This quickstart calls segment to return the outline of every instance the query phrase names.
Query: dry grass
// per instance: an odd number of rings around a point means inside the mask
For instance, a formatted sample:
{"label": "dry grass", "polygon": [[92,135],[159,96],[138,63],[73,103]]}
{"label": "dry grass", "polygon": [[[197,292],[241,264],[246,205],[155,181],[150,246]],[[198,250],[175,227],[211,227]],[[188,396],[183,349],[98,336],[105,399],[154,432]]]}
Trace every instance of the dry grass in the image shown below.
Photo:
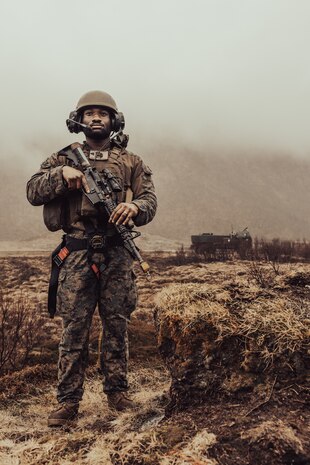
{"label": "dry grass", "polygon": [[309,302],[279,297],[271,301],[256,300],[250,307],[242,308],[238,316],[239,328],[237,333],[249,339],[255,339],[259,355],[266,359],[275,356],[286,353],[293,353],[306,351],[310,341],[309,337],[310,325],[310,311]]}
{"label": "dry grass", "polygon": [[165,336],[170,329],[172,333],[177,331],[181,338],[185,338],[194,333],[199,332],[204,325],[215,329],[217,335],[216,340],[220,343],[224,338],[231,337],[242,338],[246,343],[247,350],[255,350],[257,358],[262,358],[266,362],[271,363],[273,358],[286,353],[305,352],[309,346],[310,322],[310,310],[309,301],[273,295],[269,299],[259,295],[258,288],[251,286],[244,286],[242,290],[243,296],[238,295],[238,306],[235,305],[235,288],[228,289],[223,286],[204,284],[191,283],[170,285],[157,296],[158,326],[165,326]]}
{"label": "dry grass", "polygon": [[[289,338],[280,338],[276,351],[296,351],[308,341],[302,327],[295,324],[297,319],[301,319],[307,306],[306,299],[289,294],[281,295],[273,288],[263,289],[249,278],[243,264],[223,263],[157,267],[154,256],[152,281],[147,281],[139,274],[140,304],[130,327],[135,357],[130,372],[131,395],[138,405],[134,411],[118,414],[109,410],[99,377],[94,368],[89,370],[79,417],[76,423],[65,429],[48,429],[45,418],[55,405],[55,393],[50,384],[56,384],[56,365],[45,359],[46,366],[36,366],[2,378],[0,386],[4,406],[0,413],[0,463],[7,465],[68,465],[74,463],[81,465],[171,465],[260,464],[280,465],[283,456],[275,454],[279,461],[274,463],[267,432],[271,431],[272,442],[276,445],[283,429],[276,427],[260,430],[256,428],[265,421],[254,414],[244,417],[248,423],[243,422],[240,403],[244,403],[243,414],[253,407],[238,395],[238,387],[253,386],[252,373],[241,374],[233,369],[226,381],[231,393],[232,405],[229,411],[223,399],[201,406],[201,412],[196,408],[164,419],[170,382],[169,376],[151,350],[143,352],[145,346],[154,344],[148,331],[152,321],[155,295],[159,290],[169,306],[171,327],[184,342],[184,346],[214,325],[215,344],[222,348],[235,334],[247,341],[243,346],[245,360],[249,360],[249,353],[257,360],[256,347],[249,342],[262,341],[259,354],[264,359],[263,347],[270,349],[270,340],[256,338],[267,329],[269,335],[287,333]],[[305,420],[301,420],[303,405],[300,397],[284,411],[288,393],[301,392],[295,384],[289,387],[283,386],[284,405],[277,404],[273,411],[275,417],[285,418],[286,436],[294,433],[291,450],[295,448],[297,454],[308,448],[305,436],[300,435]],[[35,276],[30,276],[19,286],[14,287],[14,277],[9,260],[5,259],[6,277],[12,298],[18,297],[21,287],[34,306],[44,305],[46,298],[46,258],[28,259],[42,272]],[[58,319],[49,322],[55,348],[59,334]],[[291,284],[280,274],[275,281],[279,289],[289,289]],[[285,323],[276,315],[275,310],[285,308],[289,316]],[[203,370],[212,373],[212,359],[203,359]],[[265,387],[261,380],[256,392],[260,389],[265,402]],[[254,460],[248,461],[249,445],[255,452]],[[299,273],[308,274],[310,267],[299,266]],[[304,277],[297,282],[301,292],[306,281]],[[240,437],[241,431],[249,431],[249,436]],[[168,283],[173,286],[167,290],[162,290]],[[268,315],[268,308],[272,308],[273,316]],[[290,426],[297,423],[300,429]],[[286,422],[286,414],[292,415]],[[262,456],[257,460],[260,448]],[[269,352],[268,359],[274,361]],[[94,328],[95,336],[99,328]],[[267,302],[275,307],[268,307]]]}
{"label": "dry grass", "polygon": [[281,420],[269,420],[263,422],[257,426],[241,434],[242,439],[246,439],[251,444],[256,444],[260,449],[263,445],[266,446],[271,445],[277,452],[277,453],[282,455],[290,451],[297,455],[304,453],[303,445],[293,428]]}
{"label": "dry grass", "polygon": [[49,390],[11,405],[8,410],[0,411],[1,434],[0,439],[0,463],[22,465],[67,465],[74,462],[80,465],[197,465],[204,464],[213,465],[217,462],[208,459],[207,450],[215,441],[215,436],[206,430],[200,431],[193,437],[186,426],[182,427],[171,424],[162,424],[165,399],[162,394],[168,389],[168,375],[160,370],[141,368],[131,373],[132,396],[138,406],[134,411],[118,414],[108,409],[105,397],[101,392],[101,381],[92,375],[86,382],[86,388],[78,422],[70,428],[49,430],[46,425],[46,417],[53,404],[53,392]]}
{"label": "dry grass", "polygon": [[117,414],[108,408],[105,396],[102,392],[101,382],[97,376],[91,375],[86,382],[85,392],[79,415],[78,423],[67,429],[48,429],[46,422],[46,417],[55,404],[54,399],[54,392],[50,389],[46,392],[36,393],[35,397],[29,396],[23,400],[10,405],[8,410],[0,411],[1,432],[0,437],[0,464],[9,463],[23,465],[43,465],[68,464],[73,462],[81,464],[123,464],[150,464],[149,457],[163,454],[166,448],[156,430],[156,425],[162,420],[165,400],[163,393],[168,390],[168,378],[166,373],[160,370],[140,368],[131,373],[130,380],[132,387],[132,396],[138,406],[134,411]]}
{"label": "dry grass", "polygon": [[164,457],[160,462],[160,465],[215,465],[218,463],[214,460],[208,458],[208,449],[216,443],[216,436],[212,433],[208,432],[207,430],[203,429],[194,436],[187,444],[180,448],[173,450],[169,453],[168,457]]}

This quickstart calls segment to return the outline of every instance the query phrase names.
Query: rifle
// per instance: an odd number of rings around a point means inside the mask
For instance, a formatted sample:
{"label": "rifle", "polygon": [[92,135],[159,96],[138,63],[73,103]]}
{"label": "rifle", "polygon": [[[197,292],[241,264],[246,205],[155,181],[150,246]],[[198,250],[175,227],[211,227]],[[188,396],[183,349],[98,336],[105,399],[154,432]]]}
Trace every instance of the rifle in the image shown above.
{"label": "rifle", "polygon": [[[99,174],[96,168],[92,168],[87,158],[81,148],[78,144],[72,144],[71,148],[66,151],[68,159],[72,161],[75,168],[81,167],[89,187],[90,192],[88,193],[83,189],[84,194],[94,206],[102,205],[109,217],[117,205],[112,196],[113,192],[121,191],[122,189],[113,174],[107,169],[103,169],[103,176]],[[147,262],[143,260],[139,251],[133,240],[142,234],[131,229],[124,225],[119,225],[113,224],[117,232],[122,238],[124,246],[135,260],[138,260],[140,266],[144,273],[149,274],[149,266]]]}

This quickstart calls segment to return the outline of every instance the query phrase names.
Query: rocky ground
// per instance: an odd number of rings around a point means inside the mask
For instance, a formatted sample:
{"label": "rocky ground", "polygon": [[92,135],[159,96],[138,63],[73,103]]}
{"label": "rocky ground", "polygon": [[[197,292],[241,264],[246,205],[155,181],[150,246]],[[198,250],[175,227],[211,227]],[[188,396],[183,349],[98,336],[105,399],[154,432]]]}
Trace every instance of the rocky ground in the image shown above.
{"label": "rocky ground", "polygon": [[282,287],[286,276],[296,276],[295,287],[302,301],[309,300],[310,266],[302,264],[282,265],[276,274],[268,264],[259,272],[246,262],[206,263],[182,263],[182,257],[177,260],[171,254],[156,252],[145,255],[152,268],[152,277],[149,282],[137,269],[140,294],[139,304],[129,328],[131,351],[130,379],[132,396],[137,403],[137,408],[131,412],[119,414],[109,410],[105,397],[101,391],[101,379],[96,367],[96,348],[99,323],[95,319],[91,341],[91,365],[88,371],[84,396],[78,420],[66,429],[48,429],[46,422],[47,414],[54,404],[57,352],[60,322],[57,318],[52,321],[45,317],[46,297],[49,267],[49,259],[45,253],[26,255],[21,253],[1,257],[0,277],[3,291],[12,302],[26,301],[32,315],[40,316],[45,339],[35,350],[22,370],[4,375],[0,379],[0,463],[6,465],[78,464],[111,465],[233,465],[238,464],[265,465],[310,464],[309,438],[309,386],[295,384],[295,380],[280,387],[275,376],[270,376],[268,383],[259,383],[249,396],[246,386],[229,396],[216,395],[200,403],[195,402],[169,410],[170,374],[157,350],[157,340],[153,319],[153,313],[158,293],[171,284],[234,285],[241,282],[253,283],[254,287],[261,287],[261,299],[268,299],[265,284],[271,289]]}

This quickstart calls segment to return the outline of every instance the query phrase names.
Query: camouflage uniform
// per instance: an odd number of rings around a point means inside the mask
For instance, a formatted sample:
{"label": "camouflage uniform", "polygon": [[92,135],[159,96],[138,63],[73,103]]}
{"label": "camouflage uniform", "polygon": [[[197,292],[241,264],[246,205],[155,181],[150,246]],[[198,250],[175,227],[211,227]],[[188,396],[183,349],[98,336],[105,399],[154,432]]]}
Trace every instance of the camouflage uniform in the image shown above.
{"label": "camouflage uniform", "polygon": [[[127,377],[128,349],[127,323],[136,304],[137,293],[134,274],[132,270],[133,260],[128,251],[122,246],[109,247],[102,253],[93,253],[92,260],[102,270],[99,281],[90,267],[86,250],[74,251],[68,257],[60,270],[57,298],[57,310],[63,321],[63,331],[59,348],[58,392],[57,397],[59,402],[77,402],[82,399],[84,374],[88,359],[89,333],[93,314],[97,304],[103,327],[102,366],[104,377],[104,392],[126,391],[128,387]],[[106,236],[115,236],[115,229],[112,224],[107,224],[106,220],[79,190],[70,191],[63,182],[62,169],[67,162],[65,156],[56,153],[43,162],[40,169],[30,180],[27,185],[27,197],[32,205],[44,205],[44,219],[49,229],[55,230],[61,227],[72,237],[82,239],[86,236],[83,220],[91,221],[95,228],[104,223]],[[144,165],[141,158],[124,149],[112,148],[109,152],[108,160],[98,161],[90,159],[90,163],[100,172],[106,167],[114,174],[122,187],[122,191],[115,193],[115,202],[124,202],[129,188],[132,192],[132,202],[138,206],[139,212],[133,222],[138,226],[148,223],[154,217],[157,205],[150,169]],[[89,159],[89,148],[85,142],[82,149]]]}

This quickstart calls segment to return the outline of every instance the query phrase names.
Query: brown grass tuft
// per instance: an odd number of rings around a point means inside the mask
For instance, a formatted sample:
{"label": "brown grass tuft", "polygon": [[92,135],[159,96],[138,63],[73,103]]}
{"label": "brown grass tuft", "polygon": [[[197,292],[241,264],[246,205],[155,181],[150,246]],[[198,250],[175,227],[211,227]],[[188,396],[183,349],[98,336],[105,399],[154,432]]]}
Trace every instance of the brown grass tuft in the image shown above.
{"label": "brown grass tuft", "polygon": [[[224,288],[207,284],[188,283],[172,285],[162,291],[157,297],[157,322],[160,327],[159,338],[171,330],[172,337],[186,338],[201,330],[205,326],[214,329],[216,333],[216,342],[220,342],[225,338],[232,337],[241,338],[245,343],[246,351],[255,351],[255,356],[270,364],[274,358],[282,354],[306,351],[309,346],[310,314],[309,302],[290,298],[277,297],[270,299],[259,297],[249,302],[243,302],[239,295],[237,306],[230,291]],[[248,294],[250,289],[245,289],[244,293]]]}
{"label": "brown grass tuft", "polygon": [[171,400],[166,409],[167,415],[176,409],[201,403],[224,394],[229,397],[245,391],[254,393],[256,382],[274,386],[276,382],[292,384],[292,376],[301,387],[306,385],[306,367],[309,362],[310,302],[306,297],[302,298],[288,289],[285,296],[282,290],[268,289],[251,284],[246,277],[239,281],[222,282],[218,284],[194,283],[174,284],[162,290],[157,296],[155,317],[157,328],[159,349],[171,376],[170,396]]}
{"label": "brown grass tuft", "polygon": [[306,463],[301,460],[304,453],[303,445],[293,428],[281,420],[269,420],[263,422],[260,424],[241,434],[241,438],[248,441],[251,444],[252,448],[260,450],[263,448],[272,448],[275,454],[279,456],[285,456],[290,457],[290,463]]}

